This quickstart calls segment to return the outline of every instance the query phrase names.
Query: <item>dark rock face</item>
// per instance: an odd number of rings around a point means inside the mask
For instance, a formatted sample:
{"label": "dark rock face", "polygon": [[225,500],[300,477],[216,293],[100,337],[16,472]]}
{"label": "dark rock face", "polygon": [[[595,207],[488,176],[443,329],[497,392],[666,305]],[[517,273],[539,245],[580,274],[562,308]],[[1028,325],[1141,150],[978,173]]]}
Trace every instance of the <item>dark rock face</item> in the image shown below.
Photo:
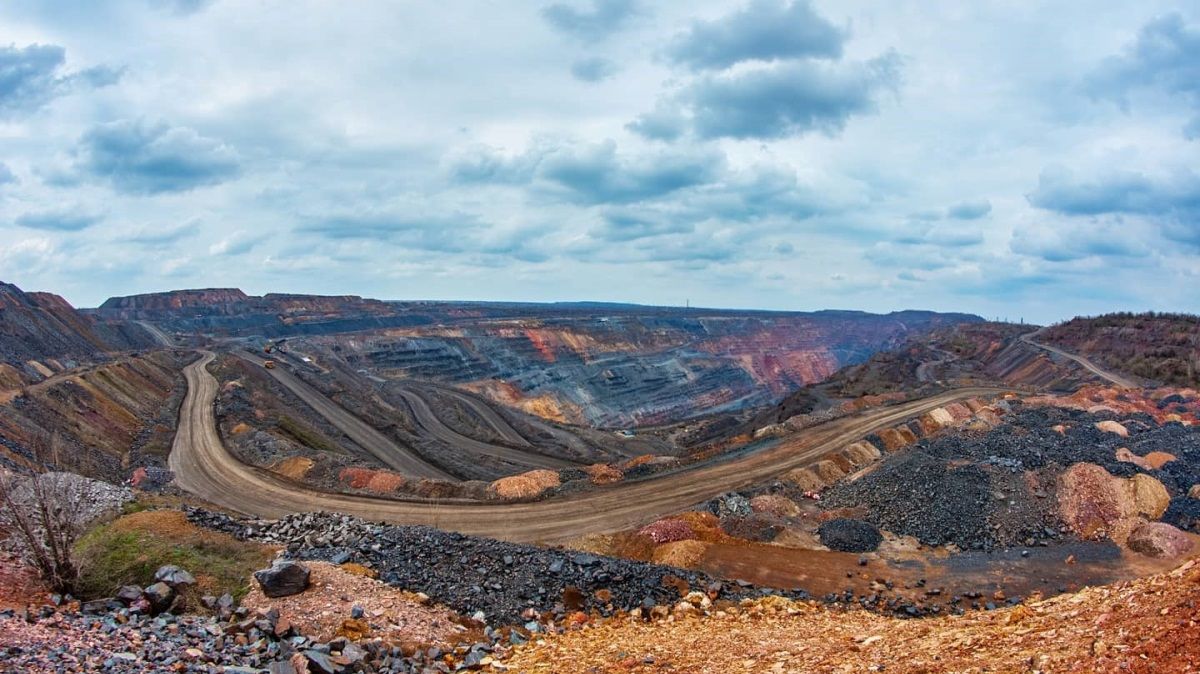
{"label": "dark rock face", "polygon": [[254,576],[266,596],[274,598],[288,596],[300,593],[308,588],[310,574],[309,569],[301,564],[289,561],[278,561],[269,568],[255,572]]}
{"label": "dark rock face", "polygon": [[833,550],[845,552],[870,552],[876,550],[882,541],[882,536],[877,528],[867,522],[859,520],[842,518],[829,521],[821,525],[818,531],[822,544]]}

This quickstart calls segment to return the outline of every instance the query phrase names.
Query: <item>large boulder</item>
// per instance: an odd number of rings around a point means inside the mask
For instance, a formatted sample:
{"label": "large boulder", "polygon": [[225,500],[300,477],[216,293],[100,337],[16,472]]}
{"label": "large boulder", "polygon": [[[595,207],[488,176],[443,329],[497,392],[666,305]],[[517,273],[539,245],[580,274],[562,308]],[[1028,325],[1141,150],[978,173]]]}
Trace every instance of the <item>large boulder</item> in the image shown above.
{"label": "large boulder", "polygon": [[276,561],[271,567],[254,572],[254,576],[265,596],[273,598],[289,596],[303,592],[309,586],[310,571],[306,566],[292,561]]}
{"label": "large boulder", "polygon": [[1095,423],[1096,428],[1104,432],[1113,433],[1122,437],[1128,437],[1129,433],[1126,427],[1117,422],[1108,420]]}
{"label": "large boulder", "polygon": [[1125,489],[1129,497],[1129,501],[1123,504],[1126,509],[1125,515],[1140,516],[1150,520],[1158,520],[1170,505],[1170,495],[1164,485],[1156,479],[1148,475],[1139,473],[1128,479],[1123,481]]}
{"label": "large boulder", "polygon": [[1189,552],[1193,546],[1193,542],[1186,534],[1170,524],[1159,522],[1145,522],[1133,529],[1128,538],[1127,545],[1131,550],[1148,556],[1160,558],[1174,558],[1182,556]]}
{"label": "large boulder", "polygon": [[882,536],[877,528],[869,523],[861,520],[844,518],[839,518],[823,523],[818,530],[821,543],[832,550],[857,553],[868,552],[876,550],[882,541]]}
{"label": "large boulder", "polygon": [[1123,510],[1118,494],[1112,484],[1113,478],[1103,467],[1093,464],[1079,463],[1071,466],[1059,477],[1058,502],[1060,515],[1069,529],[1081,538],[1094,540],[1106,537],[1112,527],[1122,518]]}
{"label": "large boulder", "polygon": [[1128,479],[1111,476],[1102,466],[1079,462],[1068,468],[1059,478],[1058,491],[1059,514],[1072,532],[1084,539],[1097,540],[1108,537],[1120,542],[1142,520],[1155,520],[1161,517],[1170,504],[1170,495],[1163,484],[1151,476],[1139,473]]}

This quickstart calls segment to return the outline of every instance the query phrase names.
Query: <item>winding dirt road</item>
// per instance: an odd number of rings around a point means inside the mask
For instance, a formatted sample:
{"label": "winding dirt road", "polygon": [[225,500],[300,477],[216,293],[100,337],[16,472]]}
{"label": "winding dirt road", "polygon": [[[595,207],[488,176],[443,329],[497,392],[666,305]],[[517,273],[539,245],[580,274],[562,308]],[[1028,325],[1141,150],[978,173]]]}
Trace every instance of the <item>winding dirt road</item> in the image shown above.
{"label": "winding dirt road", "polygon": [[414,419],[424,432],[452,448],[468,453],[495,458],[518,467],[554,469],[576,466],[580,464],[557,458],[545,456],[529,450],[519,450],[483,442],[458,433],[443,423],[433,411],[429,403],[416,391],[406,388],[398,388],[397,392],[413,413]]}
{"label": "winding dirt road", "polygon": [[428,389],[437,391],[458,401],[464,405],[476,415],[505,441],[519,447],[532,447],[532,445],[490,406],[472,396],[460,392],[450,387],[427,383],[423,383],[418,387],[412,387],[416,392],[421,393],[421,389]]}
{"label": "winding dirt road", "polygon": [[396,501],[316,491],[263,470],[243,464],[227,452],[217,432],[213,404],[219,384],[205,369],[215,355],[207,352],[183,370],[189,387],[181,409],[178,430],[168,462],[180,487],[211,502],[242,513],[272,518],[293,512],[325,510],[396,523],[430,525],[444,529],[514,541],[558,543],[584,535],[626,529],[687,508],[725,492],[735,490],[810,463],[870,433],[957,400],[999,393],[999,389],[981,387],[956,390],[905,404],[873,410],[832,421],[738,458],[656,478],[620,484],[583,493],[531,503],[503,504]]}
{"label": "winding dirt road", "polygon": [[[343,408],[284,368],[276,367],[267,371],[271,376],[326,420],[383,464],[404,475],[453,481],[458,479],[446,471],[428,463],[413,452],[403,447]],[[264,361],[245,352],[237,352],[236,356],[262,367]],[[192,389],[191,379],[189,378],[189,394]]]}
{"label": "winding dirt road", "polygon": [[1046,328],[1042,328],[1034,332],[1023,334],[1019,339],[1030,345],[1076,362],[1083,367],[1094,374],[1118,386],[1126,388],[1140,388],[1140,384],[1131,379],[1104,369],[1100,367],[1085,357],[1068,352],[1059,348],[1036,341],[1035,337],[1041,334]]}

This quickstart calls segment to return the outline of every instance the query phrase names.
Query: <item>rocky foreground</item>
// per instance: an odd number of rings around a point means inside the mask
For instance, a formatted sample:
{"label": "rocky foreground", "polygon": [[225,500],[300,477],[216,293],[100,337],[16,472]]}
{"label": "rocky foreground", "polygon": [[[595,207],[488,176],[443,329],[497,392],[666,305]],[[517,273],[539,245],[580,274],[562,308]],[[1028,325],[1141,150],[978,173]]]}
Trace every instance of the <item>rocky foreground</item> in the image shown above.
{"label": "rocky foreground", "polygon": [[793,602],[772,598],[695,610],[677,610],[663,620],[647,620],[645,615],[617,618],[519,646],[504,663],[510,670],[538,674],[568,672],[686,672],[694,674],[741,672],[920,672],[924,673],[1025,672],[1136,672],[1164,674],[1200,672],[1200,568],[1193,560],[1168,573],[996,611],[921,620],[899,620],[860,610],[836,610],[811,602]]}

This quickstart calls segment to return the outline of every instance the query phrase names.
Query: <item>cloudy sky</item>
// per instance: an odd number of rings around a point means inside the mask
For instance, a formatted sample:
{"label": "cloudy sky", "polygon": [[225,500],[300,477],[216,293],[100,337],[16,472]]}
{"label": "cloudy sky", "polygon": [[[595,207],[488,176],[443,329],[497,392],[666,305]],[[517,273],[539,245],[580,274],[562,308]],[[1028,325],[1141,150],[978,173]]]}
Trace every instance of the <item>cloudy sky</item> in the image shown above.
{"label": "cloudy sky", "polygon": [[1200,310],[1200,15],[1194,2],[960,2],[551,0],[504,2],[342,2],[307,0],[6,0],[0,4],[0,280],[60,293],[81,307],[113,295],[189,287],[238,286],[249,292],[353,293],[395,299],[599,300],[785,309],[951,309],[1041,322],[1116,309]]}

